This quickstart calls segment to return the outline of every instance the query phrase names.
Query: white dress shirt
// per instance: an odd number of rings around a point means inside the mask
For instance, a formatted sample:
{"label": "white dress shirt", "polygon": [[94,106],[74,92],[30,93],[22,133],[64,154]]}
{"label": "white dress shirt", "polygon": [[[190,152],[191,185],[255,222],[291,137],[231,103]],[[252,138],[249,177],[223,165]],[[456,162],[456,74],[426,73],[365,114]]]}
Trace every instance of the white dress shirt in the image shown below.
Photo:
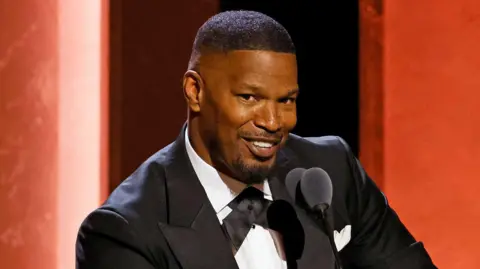
{"label": "white dress shirt", "polygon": [[[284,257],[282,247],[273,231],[264,228],[256,224],[255,228],[250,230],[240,248],[235,255],[235,259],[240,269],[286,269],[287,267]],[[187,154],[198,177],[207,194],[208,198],[217,214],[220,224],[222,224],[224,218],[233,210],[227,206],[238,195],[231,191],[223,181],[216,169],[211,166],[201,159],[192,147],[188,137],[188,130],[186,130],[185,137]],[[267,181],[265,181],[263,190],[265,198],[272,201],[272,195]]]}

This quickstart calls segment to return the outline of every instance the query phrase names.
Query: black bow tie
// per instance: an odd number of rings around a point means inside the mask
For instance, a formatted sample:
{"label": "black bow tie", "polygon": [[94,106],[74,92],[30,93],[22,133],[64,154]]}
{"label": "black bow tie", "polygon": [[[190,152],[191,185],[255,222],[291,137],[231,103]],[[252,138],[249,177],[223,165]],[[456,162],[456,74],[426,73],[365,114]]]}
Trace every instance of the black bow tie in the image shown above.
{"label": "black bow tie", "polygon": [[266,213],[268,206],[271,202],[264,198],[263,192],[253,187],[249,187],[244,190],[233,200],[227,205],[233,210],[227,217],[223,219],[223,223],[222,225],[226,234],[233,246],[235,253],[239,249],[251,228],[255,228],[255,224],[260,225],[265,228],[268,228],[266,217]]}

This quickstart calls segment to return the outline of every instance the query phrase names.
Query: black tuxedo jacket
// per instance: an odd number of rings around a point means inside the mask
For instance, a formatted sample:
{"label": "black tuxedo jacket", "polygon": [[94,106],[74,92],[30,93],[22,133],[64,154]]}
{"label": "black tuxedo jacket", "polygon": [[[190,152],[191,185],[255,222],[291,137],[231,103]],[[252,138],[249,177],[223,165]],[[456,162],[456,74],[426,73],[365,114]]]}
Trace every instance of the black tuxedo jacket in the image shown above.
{"label": "black tuxedo jacket", "polygon": [[[144,163],[112,193],[106,202],[87,217],[82,224],[78,234],[76,249],[77,269],[210,269],[214,268],[229,269],[238,268],[228,242],[223,233],[217,217],[193,169],[186,152],[183,129],[177,140],[154,155]],[[286,174],[295,167],[320,167],[330,175],[334,191],[332,204],[327,215],[335,230],[340,231],[347,225],[352,225],[351,241],[339,253],[345,268],[394,269],[436,269],[421,243],[415,240],[389,206],[385,197],[366,174],[343,140],[337,137],[302,138],[291,134],[285,146],[278,152],[276,168],[269,182],[274,200],[284,199],[292,204],[301,224],[302,237],[299,257],[289,258],[289,268],[309,269],[320,268],[334,268],[334,258],[326,232],[311,218],[301,205],[295,204],[289,196],[284,184]]]}

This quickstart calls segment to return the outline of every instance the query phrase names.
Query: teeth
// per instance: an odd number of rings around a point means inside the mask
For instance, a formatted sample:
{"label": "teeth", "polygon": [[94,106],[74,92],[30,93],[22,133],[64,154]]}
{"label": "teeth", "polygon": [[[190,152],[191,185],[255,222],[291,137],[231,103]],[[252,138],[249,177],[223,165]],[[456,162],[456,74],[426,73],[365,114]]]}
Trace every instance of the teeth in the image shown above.
{"label": "teeth", "polygon": [[273,146],[273,144],[271,143],[265,142],[255,141],[253,142],[252,142],[254,146],[262,148],[269,148]]}

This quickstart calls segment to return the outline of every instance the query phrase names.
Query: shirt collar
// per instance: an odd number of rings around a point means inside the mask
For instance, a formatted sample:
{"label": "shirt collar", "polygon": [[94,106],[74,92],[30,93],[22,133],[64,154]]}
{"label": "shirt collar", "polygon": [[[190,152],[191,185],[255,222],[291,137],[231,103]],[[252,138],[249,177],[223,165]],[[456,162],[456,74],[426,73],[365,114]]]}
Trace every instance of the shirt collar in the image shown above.
{"label": "shirt collar", "polygon": [[[231,191],[221,178],[217,170],[207,163],[196,153],[191,144],[188,135],[188,126],[185,132],[185,142],[187,154],[196,174],[206,193],[209,200],[217,214],[231,202],[237,195]],[[273,201],[271,191],[267,180],[265,180],[263,190],[265,199]]]}

